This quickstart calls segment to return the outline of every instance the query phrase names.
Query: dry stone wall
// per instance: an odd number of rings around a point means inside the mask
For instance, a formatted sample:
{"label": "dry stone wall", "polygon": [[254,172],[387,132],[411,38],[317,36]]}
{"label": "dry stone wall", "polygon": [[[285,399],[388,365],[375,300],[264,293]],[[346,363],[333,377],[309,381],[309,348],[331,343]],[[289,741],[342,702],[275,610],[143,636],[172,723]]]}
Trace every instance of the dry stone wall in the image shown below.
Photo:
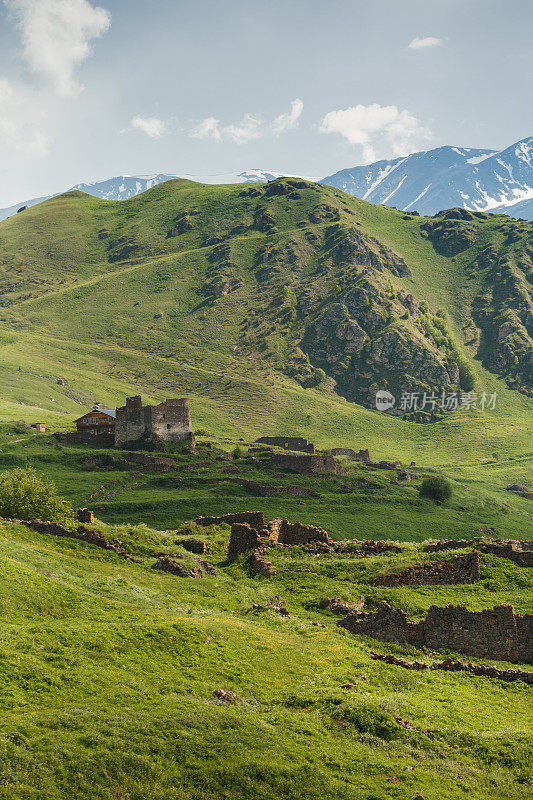
{"label": "dry stone wall", "polygon": [[196,518],[194,521],[197,525],[204,526],[219,525],[224,523],[230,525],[234,523],[243,523],[259,530],[263,529],[265,524],[263,512],[258,511],[254,512],[242,512],[230,513],[218,516],[204,516]]}
{"label": "dry stone wall", "polygon": [[506,558],[521,566],[533,567],[533,541],[523,540],[501,540],[477,538],[468,540],[447,540],[443,539],[430,543],[424,547],[425,552],[436,552],[454,549],[461,549],[474,546],[479,552],[491,554]]}
{"label": "dry stone wall", "polygon": [[425,618],[417,622],[408,619],[405,612],[382,601],[376,611],[368,613],[360,612],[349,615],[336,623],[352,633],[369,635],[382,641],[403,642],[435,649],[447,649],[479,657],[486,657],[514,662],[519,661],[533,664],[533,615],[515,614],[513,606],[503,605],[477,612],[470,612],[464,606],[430,607]]}
{"label": "dry stone wall", "polygon": [[305,475],[324,474],[334,474],[341,473],[343,469],[334,458],[332,455],[326,454],[300,455],[295,455],[287,453],[273,453],[269,458],[265,465],[270,469],[279,470],[286,470]]}
{"label": "dry stone wall", "polygon": [[315,448],[314,444],[301,437],[264,436],[256,440],[259,443],[267,445],[279,447],[288,450],[305,452],[311,454],[315,453]]}
{"label": "dry stone wall", "polygon": [[422,563],[413,565],[397,573],[393,573],[377,577],[373,582],[375,585],[388,586],[445,584],[468,584],[473,583],[480,579],[479,555],[475,550],[466,555],[455,556],[449,559],[437,562]]}
{"label": "dry stone wall", "polygon": [[383,654],[371,650],[370,657],[375,660],[378,660],[407,669],[416,671],[425,670],[466,671],[475,675],[494,678],[508,682],[517,680],[521,680],[530,685],[533,685],[533,672],[519,669],[500,669],[496,667],[470,663],[459,659],[448,658],[439,662],[427,663],[419,661],[411,662],[407,660],[391,654]]}
{"label": "dry stone wall", "polygon": [[92,530],[81,525],[76,529],[68,529],[57,523],[38,520],[31,520],[9,519],[7,521],[25,525],[39,533],[74,539],[95,545],[103,549],[114,552],[118,555],[136,563],[140,563],[123,548],[121,542],[111,542],[99,531]]}

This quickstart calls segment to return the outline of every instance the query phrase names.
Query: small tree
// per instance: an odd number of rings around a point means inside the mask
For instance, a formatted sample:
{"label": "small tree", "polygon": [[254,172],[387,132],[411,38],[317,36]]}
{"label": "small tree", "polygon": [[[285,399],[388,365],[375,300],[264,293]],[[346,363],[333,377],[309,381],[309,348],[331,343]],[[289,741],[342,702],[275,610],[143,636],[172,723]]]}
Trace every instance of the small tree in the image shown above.
{"label": "small tree", "polygon": [[232,454],[233,459],[240,459],[244,457],[245,453],[244,449],[240,446],[238,445],[233,449]]}
{"label": "small tree", "polygon": [[433,500],[437,504],[441,504],[452,496],[452,487],[449,481],[444,476],[428,476],[422,482],[421,487],[419,492],[420,496]]}
{"label": "small tree", "polygon": [[43,480],[32,467],[26,467],[0,473],[0,516],[27,520],[38,518],[63,524],[72,524],[74,520],[74,513],[71,505],[59,495],[54,484]]}

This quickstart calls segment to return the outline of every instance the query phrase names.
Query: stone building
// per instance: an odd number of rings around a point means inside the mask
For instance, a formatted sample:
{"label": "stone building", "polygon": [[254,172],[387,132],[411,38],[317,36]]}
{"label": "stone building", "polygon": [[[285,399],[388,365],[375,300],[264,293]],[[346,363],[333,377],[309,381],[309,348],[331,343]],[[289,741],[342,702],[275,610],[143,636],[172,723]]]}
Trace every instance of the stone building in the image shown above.
{"label": "stone building", "polygon": [[115,446],[121,446],[138,441],[145,438],[156,437],[168,442],[178,442],[192,439],[191,421],[188,398],[168,399],[157,405],[144,407],[140,396],[126,398],[126,405],[116,409],[115,434]]}

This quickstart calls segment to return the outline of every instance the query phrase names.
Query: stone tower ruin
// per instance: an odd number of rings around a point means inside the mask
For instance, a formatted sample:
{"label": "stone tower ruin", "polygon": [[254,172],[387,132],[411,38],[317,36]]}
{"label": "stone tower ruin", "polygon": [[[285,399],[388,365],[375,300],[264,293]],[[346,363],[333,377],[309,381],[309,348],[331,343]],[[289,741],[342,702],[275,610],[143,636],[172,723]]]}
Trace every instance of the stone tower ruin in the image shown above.
{"label": "stone tower ruin", "polygon": [[116,409],[115,436],[115,447],[123,446],[151,436],[170,442],[184,441],[192,438],[191,421],[188,398],[168,399],[158,405],[150,406],[143,406],[141,396],[126,398],[126,405]]}

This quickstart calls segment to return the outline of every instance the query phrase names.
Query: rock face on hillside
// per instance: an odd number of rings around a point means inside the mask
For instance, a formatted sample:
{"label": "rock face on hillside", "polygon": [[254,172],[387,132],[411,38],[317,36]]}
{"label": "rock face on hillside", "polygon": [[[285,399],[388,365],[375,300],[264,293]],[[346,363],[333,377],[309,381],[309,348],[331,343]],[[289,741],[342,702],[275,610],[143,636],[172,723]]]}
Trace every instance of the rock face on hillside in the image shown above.
{"label": "rock face on hillside", "polygon": [[487,368],[507,378],[508,385],[533,397],[533,235],[530,230],[532,224],[515,222],[507,226],[508,239],[512,241],[511,248],[497,250],[494,246],[486,248],[478,255],[477,261],[483,276],[483,287],[474,300],[472,310],[473,318],[481,330],[479,354]]}
{"label": "rock face on hillside", "polygon": [[457,363],[437,347],[436,343],[417,323],[422,313],[412,295],[403,293],[393,297],[381,292],[372,281],[366,279],[360,286],[345,293],[308,327],[301,344],[313,364],[321,368],[337,382],[338,391],[349,399],[373,405],[377,389],[386,389],[399,398],[402,392],[417,392],[456,389],[459,383],[459,371]]}

